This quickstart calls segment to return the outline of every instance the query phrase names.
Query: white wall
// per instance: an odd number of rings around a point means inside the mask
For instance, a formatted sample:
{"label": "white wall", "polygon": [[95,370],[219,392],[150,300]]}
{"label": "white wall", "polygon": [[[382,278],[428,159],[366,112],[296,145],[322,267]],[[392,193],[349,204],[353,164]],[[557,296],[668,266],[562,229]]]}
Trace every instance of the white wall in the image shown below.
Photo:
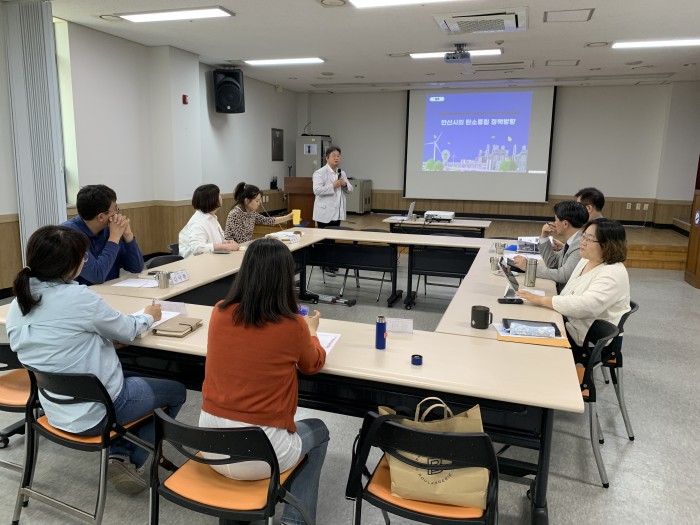
{"label": "white wall", "polygon": [[4,2],[0,2],[0,186],[2,190],[0,194],[0,214],[14,214],[18,212],[17,201],[12,132],[10,117],[10,107],[7,64],[6,58],[4,29],[5,11]]}
{"label": "white wall", "polygon": [[665,140],[662,148],[656,197],[662,200],[692,200],[693,190],[697,174],[698,156],[700,152],[700,82],[689,82],[672,84],[672,93],[666,126]]}
{"label": "white wall", "polygon": [[[583,186],[597,186],[609,197],[617,196],[674,200],[692,200],[698,157],[698,142],[700,135],[700,99],[698,83],[654,86],[568,87],[558,88],[557,94],[550,182],[550,195],[572,195]],[[310,95],[308,115],[313,133],[328,133],[343,149],[343,166],[351,177],[372,178],[374,189],[403,189],[403,179],[406,103],[406,93],[361,94]]]}
{"label": "white wall", "polygon": [[138,44],[74,24],[69,24],[74,110],[80,185],[104,183],[113,188],[121,201],[126,202],[149,200],[154,198],[152,179],[152,160],[151,103],[148,79],[152,61],[146,47]]}
{"label": "white wall", "polygon": [[[287,165],[294,165],[297,122],[297,94],[287,91],[277,92],[274,86],[249,78],[244,78],[245,112],[240,114],[215,113],[211,68],[201,63],[200,72],[202,163],[203,178],[208,182],[217,184],[223,193],[231,193],[238,182],[253,184],[263,189],[268,188],[273,176],[278,176],[279,188],[288,172]],[[284,129],[284,161],[271,161],[271,128]]]}
{"label": "white wall", "polygon": [[[315,94],[309,96],[309,112],[307,122],[311,121],[308,133],[331,135],[334,143],[342,148],[342,167],[350,177],[373,180],[373,189],[403,189],[406,123],[406,112],[407,92],[394,92],[389,93],[336,94]],[[309,176],[312,174],[297,174],[301,176]]]}

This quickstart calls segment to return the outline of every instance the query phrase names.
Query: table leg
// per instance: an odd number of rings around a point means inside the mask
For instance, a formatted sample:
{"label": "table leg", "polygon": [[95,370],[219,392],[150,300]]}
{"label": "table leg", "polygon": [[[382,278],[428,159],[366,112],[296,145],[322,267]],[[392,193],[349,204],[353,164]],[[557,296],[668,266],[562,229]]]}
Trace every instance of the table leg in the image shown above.
{"label": "table leg", "polygon": [[306,268],[306,253],[307,248],[303,248],[300,252],[300,260],[301,258],[299,276],[300,276],[299,287],[299,300],[310,302],[314,304],[318,303],[318,295],[307,291]]}
{"label": "table leg", "polygon": [[398,249],[397,245],[392,244],[389,249],[390,249],[392,260],[393,261],[392,266],[391,274],[392,278],[391,286],[392,286],[391,294],[388,299],[387,302],[388,307],[392,307],[403,295],[403,290],[397,290],[398,259]]}
{"label": "table leg", "polygon": [[535,493],[531,493],[531,521],[533,525],[548,525],[548,518],[547,499],[546,499],[553,428],[553,410],[549,409],[545,409],[542,416],[541,439],[541,444],[538,461],[537,474],[533,485]]}
{"label": "table leg", "polygon": [[413,267],[414,249],[413,245],[409,246],[408,263],[407,293],[405,300],[404,299],[405,308],[409,310],[415,305],[416,299],[416,292],[412,292]]}

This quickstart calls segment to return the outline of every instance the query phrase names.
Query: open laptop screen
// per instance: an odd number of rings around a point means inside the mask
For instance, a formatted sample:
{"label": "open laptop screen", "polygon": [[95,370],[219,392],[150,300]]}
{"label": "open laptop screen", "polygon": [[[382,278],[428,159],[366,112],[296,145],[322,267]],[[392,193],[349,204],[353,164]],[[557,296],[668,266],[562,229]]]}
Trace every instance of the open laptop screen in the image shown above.
{"label": "open laptop screen", "polygon": [[504,258],[502,258],[499,263],[504,276],[508,282],[508,287],[506,291],[505,297],[515,297],[515,293],[519,288],[519,284],[517,280],[513,274],[510,268],[507,264]]}

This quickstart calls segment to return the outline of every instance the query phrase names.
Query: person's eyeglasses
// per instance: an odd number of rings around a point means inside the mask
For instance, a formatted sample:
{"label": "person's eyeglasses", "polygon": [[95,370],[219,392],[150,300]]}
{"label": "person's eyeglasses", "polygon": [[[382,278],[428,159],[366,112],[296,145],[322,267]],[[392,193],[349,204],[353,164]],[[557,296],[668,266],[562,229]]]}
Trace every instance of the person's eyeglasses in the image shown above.
{"label": "person's eyeglasses", "polygon": [[581,242],[590,243],[588,242],[594,243],[598,243],[600,242],[596,240],[595,237],[588,235],[582,235],[581,238]]}
{"label": "person's eyeglasses", "polygon": [[89,253],[85,253],[85,255],[83,257],[83,262],[86,263],[88,261],[89,257]]}

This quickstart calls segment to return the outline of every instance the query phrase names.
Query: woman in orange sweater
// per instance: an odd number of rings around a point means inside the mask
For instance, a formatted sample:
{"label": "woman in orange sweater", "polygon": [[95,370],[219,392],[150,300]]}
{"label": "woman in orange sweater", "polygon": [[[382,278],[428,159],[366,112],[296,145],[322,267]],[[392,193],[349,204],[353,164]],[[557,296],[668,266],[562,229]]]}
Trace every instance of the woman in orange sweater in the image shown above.
{"label": "woman in orange sweater", "polygon": [[[320,317],[318,310],[309,318],[297,314],[297,299],[294,283],[294,261],[288,248],[281,241],[263,238],[255,241],[247,248],[239,273],[227,297],[214,307],[209,326],[207,354],[200,426],[234,428],[254,425],[263,428],[277,455],[280,471],[290,469],[302,456],[307,455],[307,461],[291,486],[291,491],[304,505],[315,522],[319,480],[329,438],[327,426],[319,419],[294,420],[298,397],[297,369],[304,374],[317,373],[324,366],[326,354],[316,335]],[[260,462],[245,462],[212,467],[223,475],[236,479],[262,479],[270,476],[268,464]],[[303,519],[293,507],[286,505],[281,522],[287,525],[303,524]]]}

